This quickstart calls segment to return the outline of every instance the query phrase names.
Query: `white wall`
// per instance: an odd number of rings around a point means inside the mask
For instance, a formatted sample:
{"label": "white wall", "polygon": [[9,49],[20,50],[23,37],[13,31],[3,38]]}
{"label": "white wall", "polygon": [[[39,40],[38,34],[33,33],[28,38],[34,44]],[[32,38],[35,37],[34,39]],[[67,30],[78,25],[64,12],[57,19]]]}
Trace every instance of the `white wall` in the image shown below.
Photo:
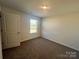
{"label": "white wall", "polygon": [[[21,33],[22,39],[22,41],[25,41],[30,39],[35,38],[40,36],[40,23],[41,19],[37,17],[28,15],[26,14],[25,14],[21,16],[21,20],[22,18],[21,23],[21,29],[22,35]],[[38,20],[38,33],[37,33],[33,34],[35,33],[31,34],[30,31],[30,19],[32,18]]]}
{"label": "white wall", "polygon": [[42,28],[43,28],[42,31],[42,35],[43,37],[48,39],[52,41],[55,41],[56,42],[64,45],[70,47],[79,51],[79,13],[70,13],[72,14],[67,14],[59,16],[53,16],[43,19]]}
{"label": "white wall", "polygon": [[[1,23],[0,25],[0,59],[2,59],[2,49],[1,38]],[[0,12],[1,10],[1,5],[0,7]],[[0,20],[1,20],[1,19],[0,18]]]}
{"label": "white wall", "polygon": [[28,33],[29,35],[28,30],[29,30],[28,27],[28,16],[27,15],[23,13],[22,15],[21,13],[21,42],[27,40],[28,40]]}

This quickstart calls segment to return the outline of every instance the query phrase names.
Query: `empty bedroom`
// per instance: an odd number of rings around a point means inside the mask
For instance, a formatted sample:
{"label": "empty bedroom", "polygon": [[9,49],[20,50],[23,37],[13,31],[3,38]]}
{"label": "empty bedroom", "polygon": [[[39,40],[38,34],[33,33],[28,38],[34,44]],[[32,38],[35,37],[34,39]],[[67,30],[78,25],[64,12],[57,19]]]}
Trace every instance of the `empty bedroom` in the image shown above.
{"label": "empty bedroom", "polygon": [[79,0],[0,0],[0,59],[79,59]]}

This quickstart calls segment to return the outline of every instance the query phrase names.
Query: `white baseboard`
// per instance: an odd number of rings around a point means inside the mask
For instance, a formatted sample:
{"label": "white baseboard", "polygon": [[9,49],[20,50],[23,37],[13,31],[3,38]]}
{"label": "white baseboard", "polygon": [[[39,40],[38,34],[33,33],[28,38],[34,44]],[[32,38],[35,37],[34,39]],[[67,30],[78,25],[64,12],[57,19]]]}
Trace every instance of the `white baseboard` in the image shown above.
{"label": "white baseboard", "polygon": [[45,37],[42,38],[44,38],[57,43],[64,46],[68,47],[74,50],[79,51],[79,49],[76,48],[72,46],[65,44],[61,42],[56,41],[51,39],[49,39]]}

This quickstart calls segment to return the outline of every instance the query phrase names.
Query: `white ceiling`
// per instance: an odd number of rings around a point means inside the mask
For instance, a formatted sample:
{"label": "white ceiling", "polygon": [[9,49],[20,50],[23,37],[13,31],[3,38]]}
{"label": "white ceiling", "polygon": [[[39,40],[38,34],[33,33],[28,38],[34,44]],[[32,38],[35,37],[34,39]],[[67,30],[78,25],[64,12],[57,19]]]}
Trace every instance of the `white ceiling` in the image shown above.
{"label": "white ceiling", "polygon": [[[79,12],[79,0],[0,0],[0,4],[11,8],[25,12],[31,14],[35,16],[42,17],[44,17],[54,15],[64,14],[68,13]],[[44,10],[39,7],[44,3],[46,4],[51,8],[48,10]]]}

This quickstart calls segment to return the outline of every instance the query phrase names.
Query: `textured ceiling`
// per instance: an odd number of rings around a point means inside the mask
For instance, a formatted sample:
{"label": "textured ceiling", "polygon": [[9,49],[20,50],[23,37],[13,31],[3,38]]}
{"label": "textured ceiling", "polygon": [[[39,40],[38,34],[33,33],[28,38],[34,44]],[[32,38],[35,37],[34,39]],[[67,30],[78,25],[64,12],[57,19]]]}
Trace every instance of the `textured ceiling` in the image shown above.
{"label": "textured ceiling", "polygon": [[[79,0],[0,0],[0,4],[11,8],[25,12],[31,14],[35,16],[42,17],[44,17],[54,15],[58,15],[68,13],[79,12]],[[40,9],[42,8],[39,7],[43,4],[45,4],[49,6],[51,8],[47,10]]]}

